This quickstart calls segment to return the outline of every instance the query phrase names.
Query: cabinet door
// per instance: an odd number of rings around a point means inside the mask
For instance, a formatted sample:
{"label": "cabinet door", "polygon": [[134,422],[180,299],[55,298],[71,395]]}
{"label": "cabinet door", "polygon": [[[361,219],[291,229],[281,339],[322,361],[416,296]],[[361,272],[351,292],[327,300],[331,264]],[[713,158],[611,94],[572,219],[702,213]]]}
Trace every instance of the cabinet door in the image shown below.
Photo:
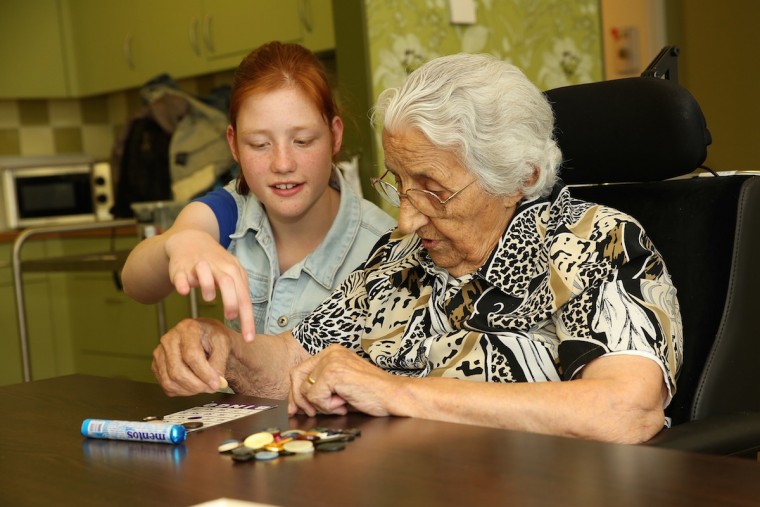
{"label": "cabinet door", "polygon": [[[126,378],[143,381],[155,381],[151,370],[152,354],[160,339],[158,306],[137,303],[124,293],[115,281],[114,273],[102,272],[62,273],[66,280],[66,304],[74,367],[77,373]],[[163,301],[163,318],[168,330],[181,320],[190,317],[189,299],[174,293]],[[60,241],[61,255],[72,255],[98,251],[108,251],[111,239],[69,239]],[[204,303],[199,299],[199,316],[222,318],[221,302]],[[115,240],[114,249],[123,250],[132,248],[137,242],[137,237],[122,237]]]}
{"label": "cabinet door", "polygon": [[21,361],[21,353],[18,330],[12,271],[10,267],[0,267],[0,305],[0,385],[18,383],[23,381],[23,371]]}
{"label": "cabinet door", "polygon": [[296,0],[139,0],[131,2],[113,3],[100,0],[69,0],[66,4],[67,36],[75,56],[70,61],[74,69],[74,89],[80,96],[140,86],[162,72],[178,78],[235,68],[250,50],[269,40],[299,41],[301,36]]}
{"label": "cabinet door", "polygon": [[334,28],[332,10],[332,0],[298,0],[299,17],[301,24],[303,45],[316,53],[334,50],[335,46]]}
{"label": "cabinet door", "polygon": [[100,0],[69,0],[63,4],[64,28],[67,42],[71,48],[72,57],[68,61],[72,78],[74,92],[78,95],[88,95],[106,92],[124,88],[138,86],[151,77],[143,64],[149,56],[150,48],[146,47],[145,42],[139,35],[138,30],[140,22],[140,4],[131,2],[107,2]]}
{"label": "cabinet door", "polygon": [[[60,313],[56,311],[55,304],[59,300],[51,283],[51,275],[40,273],[28,273],[22,275],[23,281],[28,347],[31,363],[32,378],[36,380],[73,373],[73,362],[67,338],[68,319],[64,317],[59,319]],[[23,372],[15,290],[11,265],[11,243],[0,244],[0,316],[0,385],[23,382]],[[34,241],[27,244],[23,250],[23,258],[37,258],[45,256],[45,243]]]}
{"label": "cabinet door", "polygon": [[[75,372],[80,373],[127,378],[138,380],[151,380],[151,354],[159,338],[155,306],[138,304],[122,292],[115,273],[106,271],[60,272],[62,293],[56,302],[57,309],[66,316]],[[139,239],[135,236],[108,236],[84,238],[63,238],[49,241],[48,252],[62,256],[81,255],[89,253],[131,249]]]}
{"label": "cabinet door", "polygon": [[65,69],[65,55],[61,40],[62,35],[58,8],[59,0],[1,0],[0,5],[0,68],[3,76],[0,80],[0,98],[49,98],[66,96],[69,92]]}
{"label": "cabinet door", "polygon": [[203,8],[201,28],[203,50],[207,56],[208,70],[213,71],[237,67],[241,59],[252,49],[268,41],[277,40],[288,42],[297,42],[301,40],[301,32],[298,15],[297,0],[203,0]]}
{"label": "cabinet door", "polygon": [[75,369],[79,373],[126,378],[148,381],[154,379],[151,372],[152,352],[158,342],[157,319],[156,308],[151,305],[142,305],[132,300],[116,287],[112,276],[108,273],[67,274],[70,303],[69,307]]}
{"label": "cabinet door", "polygon": [[139,35],[149,49],[145,63],[147,72],[152,77],[162,73],[167,73],[173,78],[182,78],[207,72],[202,37],[202,11],[201,0],[136,0],[141,16],[140,30]]}

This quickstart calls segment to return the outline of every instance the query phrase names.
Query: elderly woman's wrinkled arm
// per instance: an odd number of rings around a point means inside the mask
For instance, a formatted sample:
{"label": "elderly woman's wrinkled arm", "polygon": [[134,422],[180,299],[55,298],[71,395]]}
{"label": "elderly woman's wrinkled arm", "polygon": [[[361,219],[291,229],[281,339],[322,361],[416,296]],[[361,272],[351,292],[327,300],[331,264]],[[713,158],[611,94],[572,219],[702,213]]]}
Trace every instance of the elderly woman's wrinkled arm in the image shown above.
{"label": "elderly woman's wrinkled arm", "polygon": [[182,321],[165,334],[154,351],[152,369],[163,390],[170,396],[183,396],[216,391],[220,386],[222,376],[237,393],[281,399],[286,397],[290,387],[288,371],[309,356],[289,331],[276,335],[258,335],[253,343],[246,342],[240,334],[216,320],[199,318]]}
{"label": "elderly woman's wrinkled arm", "polygon": [[[498,427],[508,429],[624,443],[638,443],[648,440],[664,426],[663,406],[668,393],[661,368],[654,360],[634,355],[618,355],[601,357],[589,363],[575,380],[559,382],[499,383],[472,382],[445,378],[413,378],[391,375],[347,350],[333,345],[318,355],[303,362],[291,373],[292,387],[290,401],[290,413],[301,410],[311,415],[318,412],[343,414],[350,408],[374,415],[396,415]],[[304,381],[310,377],[314,382]]]}

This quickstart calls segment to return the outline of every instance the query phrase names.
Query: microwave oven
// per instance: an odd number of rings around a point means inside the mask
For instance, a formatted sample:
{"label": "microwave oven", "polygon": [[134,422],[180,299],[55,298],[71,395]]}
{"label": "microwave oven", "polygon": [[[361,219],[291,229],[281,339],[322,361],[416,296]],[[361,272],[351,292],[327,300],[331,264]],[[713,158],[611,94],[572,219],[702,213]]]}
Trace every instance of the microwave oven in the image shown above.
{"label": "microwave oven", "polygon": [[33,157],[0,157],[0,188],[4,203],[0,216],[0,225],[7,229],[90,222],[113,219],[110,212],[114,199],[110,163],[97,161],[87,156],[72,155],[67,156]]}

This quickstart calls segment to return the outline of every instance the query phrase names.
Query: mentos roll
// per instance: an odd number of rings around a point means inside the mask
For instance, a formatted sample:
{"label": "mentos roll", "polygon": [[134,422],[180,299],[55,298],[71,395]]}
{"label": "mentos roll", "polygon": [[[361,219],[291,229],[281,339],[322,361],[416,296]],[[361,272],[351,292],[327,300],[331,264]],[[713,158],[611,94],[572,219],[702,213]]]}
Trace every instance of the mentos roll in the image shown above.
{"label": "mentos roll", "polygon": [[175,444],[182,443],[186,437],[186,430],[184,426],[177,424],[165,423],[91,419],[85,419],[81,426],[81,432],[83,436],[91,438],[122,440]]}

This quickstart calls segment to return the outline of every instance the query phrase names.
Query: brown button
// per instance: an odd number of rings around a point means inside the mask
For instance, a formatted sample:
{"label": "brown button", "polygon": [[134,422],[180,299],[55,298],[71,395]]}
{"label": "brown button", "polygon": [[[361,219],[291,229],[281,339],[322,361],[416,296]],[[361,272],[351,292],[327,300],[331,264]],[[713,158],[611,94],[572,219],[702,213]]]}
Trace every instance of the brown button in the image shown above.
{"label": "brown button", "polygon": [[280,327],[285,327],[288,323],[288,319],[287,317],[283,315],[278,318],[277,322]]}

